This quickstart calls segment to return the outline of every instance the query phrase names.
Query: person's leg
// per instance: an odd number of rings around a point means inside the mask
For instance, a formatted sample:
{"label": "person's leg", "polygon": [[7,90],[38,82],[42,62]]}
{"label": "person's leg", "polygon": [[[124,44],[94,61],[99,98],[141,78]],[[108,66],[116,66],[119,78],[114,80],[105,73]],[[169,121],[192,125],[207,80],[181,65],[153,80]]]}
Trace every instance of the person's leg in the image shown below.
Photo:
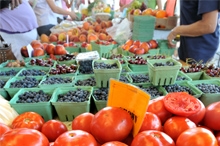
{"label": "person's leg", "polygon": [[49,36],[51,33],[50,29],[55,25],[50,24],[48,25],[41,26],[37,28],[38,35],[41,36],[43,34],[45,34]]}

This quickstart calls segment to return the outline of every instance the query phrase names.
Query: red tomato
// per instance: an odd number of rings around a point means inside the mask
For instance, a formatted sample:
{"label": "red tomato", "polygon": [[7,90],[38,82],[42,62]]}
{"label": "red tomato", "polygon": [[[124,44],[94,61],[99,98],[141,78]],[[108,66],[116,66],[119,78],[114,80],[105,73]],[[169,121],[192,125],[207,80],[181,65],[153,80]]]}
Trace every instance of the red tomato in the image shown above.
{"label": "red tomato", "polygon": [[24,113],[23,113],[17,116],[13,121],[11,127],[14,128],[26,128],[35,129],[41,131],[42,126],[44,123],[45,122],[43,118],[38,113],[32,112],[26,112]]}
{"label": "red tomato", "polygon": [[90,130],[90,125],[92,120],[94,116],[94,114],[90,113],[84,113],[82,114],[81,114],[74,118],[72,122],[72,130],[81,130],[91,133]]}
{"label": "red tomato", "polygon": [[118,141],[112,141],[110,142],[104,143],[104,144],[100,146],[128,146],[128,145]]}
{"label": "red tomato", "polygon": [[161,122],[159,118],[156,114],[150,112],[146,112],[145,115],[144,120],[141,127],[139,131],[140,132],[147,130],[156,130],[160,131],[162,130],[162,126]]}
{"label": "red tomato", "polygon": [[201,106],[201,109],[196,113],[192,115],[187,117],[189,119],[195,123],[195,124],[199,124],[201,122],[205,115],[206,109],[205,110],[205,105],[198,99],[197,99],[199,102]]}
{"label": "red tomato", "polygon": [[131,117],[129,113],[126,111],[120,108],[116,107],[105,107],[96,113],[91,123],[91,132],[94,137],[98,140],[98,142],[102,144],[106,142],[113,141],[121,141],[126,138],[129,134],[133,127],[133,122]]}
{"label": "red tomato", "polygon": [[180,116],[184,116],[185,117],[190,116],[198,112],[201,108],[201,106],[198,100],[194,97],[186,92],[174,92],[172,93],[168,93],[163,99],[165,108],[172,113]]}
{"label": "red tomato", "polygon": [[131,144],[131,146],[146,146],[150,145],[155,146],[175,146],[175,144],[171,137],[170,137],[165,133],[160,131],[154,130],[145,130],[147,131],[143,131],[137,134],[134,138]]}
{"label": "red tomato", "polygon": [[196,124],[187,118],[185,117],[176,116],[169,118],[165,123],[163,127],[164,132],[168,135],[175,141],[182,132],[190,128],[195,128],[196,126]]}
{"label": "red tomato", "polygon": [[2,123],[0,123],[0,137],[5,133],[11,130],[12,129],[8,126]]}
{"label": "red tomato", "polygon": [[13,129],[7,132],[3,135],[0,138],[0,145],[3,146],[49,146],[49,142],[47,138],[40,132],[38,130],[25,128],[16,128],[18,129]]}
{"label": "red tomato", "polygon": [[47,121],[47,122],[43,124],[41,131],[48,139],[50,142],[54,142],[57,138],[58,137],[65,132],[68,131],[68,130],[65,124],[60,121],[56,120],[51,120]]}
{"label": "red tomato", "polygon": [[220,132],[217,132],[217,134],[215,136],[217,140],[219,146],[220,146]]}
{"label": "red tomato", "polygon": [[176,144],[176,146],[218,146],[217,141],[215,137],[211,131],[205,128],[195,127],[197,128],[194,128],[188,129],[181,133],[177,139]]}
{"label": "red tomato", "polygon": [[206,107],[206,111],[204,119],[203,118],[204,125],[213,130],[220,130],[220,115],[219,117],[220,113],[220,100],[219,102],[215,102],[211,104]]}
{"label": "red tomato", "polygon": [[166,110],[166,109],[164,105],[163,100],[164,96],[162,96],[157,98],[156,98],[149,101],[149,103],[148,107],[147,112],[150,112],[156,114],[160,119],[162,124],[169,118],[172,116],[172,115],[173,114]]}
{"label": "red tomato", "polygon": [[80,130],[70,130],[72,131],[68,131],[59,136],[54,143],[54,146],[77,146],[75,145],[80,146],[97,146],[97,143],[95,139],[92,135],[87,132]]}

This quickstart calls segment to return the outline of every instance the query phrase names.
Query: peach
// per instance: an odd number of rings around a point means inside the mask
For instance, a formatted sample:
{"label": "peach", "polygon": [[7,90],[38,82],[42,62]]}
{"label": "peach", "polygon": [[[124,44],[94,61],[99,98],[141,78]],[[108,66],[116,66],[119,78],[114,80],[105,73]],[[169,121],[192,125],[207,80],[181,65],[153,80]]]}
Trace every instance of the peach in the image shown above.
{"label": "peach", "polygon": [[42,34],[40,37],[41,42],[44,43],[48,43],[49,42],[49,38],[46,34]]}
{"label": "peach", "polygon": [[102,21],[100,24],[103,29],[107,27],[107,25],[105,21]]}
{"label": "peach", "polygon": [[83,27],[85,30],[89,30],[90,24],[89,22],[85,22],[83,23]]}
{"label": "peach", "polygon": [[49,54],[47,55],[54,54],[54,51],[55,45],[51,43],[49,44],[48,45],[46,49],[46,53]]}
{"label": "peach", "polygon": [[65,41],[66,39],[66,34],[64,33],[60,33],[58,36],[58,40],[61,41]]}
{"label": "peach", "polygon": [[88,31],[84,30],[79,34],[83,34],[87,36],[88,35]]}
{"label": "peach", "polygon": [[79,39],[80,42],[86,42],[87,40],[87,36],[84,34],[80,34]]}
{"label": "peach", "polygon": [[31,45],[33,49],[39,48],[43,48],[43,45],[39,42],[41,41],[35,40],[31,42]]}
{"label": "peach", "polygon": [[100,33],[99,35],[99,39],[102,40],[106,40],[107,37],[105,33]]}
{"label": "peach", "polygon": [[107,28],[112,27],[110,26],[114,26],[113,25],[112,21],[107,21],[106,25],[107,23]]}
{"label": "peach", "polygon": [[97,41],[98,39],[97,35],[93,34],[89,34],[87,37],[87,42],[90,43],[92,41]]}
{"label": "peach", "polygon": [[44,50],[41,48],[35,48],[33,51],[33,57],[42,56],[44,55]]}
{"label": "peach", "polygon": [[74,35],[72,36],[70,36],[69,41],[78,42],[79,42],[79,37]]}
{"label": "peach", "polygon": [[80,32],[81,32],[79,28],[73,28],[72,31],[72,35],[79,36]]}
{"label": "peach", "polygon": [[154,15],[153,10],[154,9],[149,8],[145,9],[142,13],[142,15]]}
{"label": "peach", "polygon": [[51,34],[49,37],[49,41],[52,42],[57,42],[58,40],[58,38],[56,34]]}
{"label": "peach", "polygon": [[54,54],[57,55],[63,55],[67,54],[67,52],[63,45],[56,45],[54,49]]}
{"label": "peach", "polygon": [[42,43],[44,51],[45,49],[46,51],[46,49],[48,45],[48,43]]}
{"label": "peach", "polygon": [[95,25],[94,29],[97,33],[98,32],[102,29],[101,25],[97,24],[98,25]]}

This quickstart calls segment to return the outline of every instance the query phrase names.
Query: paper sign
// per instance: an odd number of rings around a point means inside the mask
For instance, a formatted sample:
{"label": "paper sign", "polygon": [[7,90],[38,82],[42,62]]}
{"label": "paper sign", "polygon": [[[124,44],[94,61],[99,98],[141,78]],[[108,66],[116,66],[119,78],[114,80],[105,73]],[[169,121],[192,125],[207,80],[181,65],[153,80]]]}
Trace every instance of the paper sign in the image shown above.
{"label": "paper sign", "polygon": [[30,59],[32,56],[33,48],[29,43],[27,46],[27,49],[29,57]]}
{"label": "paper sign", "polygon": [[150,99],[150,95],[143,91],[139,88],[133,85],[124,83],[113,79],[110,79],[110,86],[107,104],[107,106],[118,107],[122,108],[128,112],[131,116],[133,120],[134,124],[133,132],[133,136],[135,136],[139,131],[141,127],[148,105]]}

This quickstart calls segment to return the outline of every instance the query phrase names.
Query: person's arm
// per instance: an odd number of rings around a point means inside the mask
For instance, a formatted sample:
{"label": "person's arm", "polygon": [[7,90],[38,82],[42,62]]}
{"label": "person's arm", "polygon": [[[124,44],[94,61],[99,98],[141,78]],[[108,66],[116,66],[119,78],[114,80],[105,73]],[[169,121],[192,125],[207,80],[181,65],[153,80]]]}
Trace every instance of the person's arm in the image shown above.
{"label": "person's arm", "polygon": [[158,10],[162,10],[162,4],[161,0],[156,0],[157,2]]}
{"label": "person's arm", "polygon": [[202,19],[196,22],[189,25],[181,25],[174,28],[170,33],[167,38],[168,41],[170,46],[174,46],[176,44],[172,43],[172,42],[177,35],[184,36],[194,37],[201,36],[206,34],[213,33],[215,30],[217,25],[218,15],[218,10],[214,10],[216,11],[213,11],[206,13],[203,14]]}
{"label": "person's arm", "polygon": [[64,9],[57,6],[55,4],[53,0],[46,0],[49,6],[54,13],[65,15],[69,15],[72,19],[76,19],[76,14],[74,12],[65,10]]}

